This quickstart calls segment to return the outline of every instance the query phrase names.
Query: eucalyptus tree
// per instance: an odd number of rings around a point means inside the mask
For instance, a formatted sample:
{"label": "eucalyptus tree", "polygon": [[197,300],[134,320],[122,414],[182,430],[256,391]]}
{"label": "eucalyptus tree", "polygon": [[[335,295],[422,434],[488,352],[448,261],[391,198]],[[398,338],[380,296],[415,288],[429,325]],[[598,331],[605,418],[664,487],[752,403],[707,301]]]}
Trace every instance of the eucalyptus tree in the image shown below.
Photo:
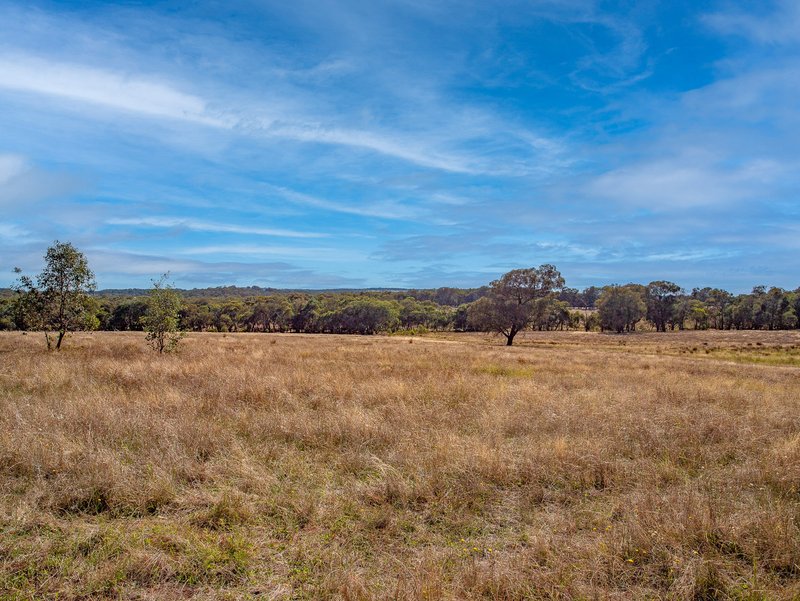
{"label": "eucalyptus tree", "polygon": [[677,284],[667,281],[654,281],[647,285],[646,291],[647,318],[655,325],[657,331],[664,332],[666,331],[667,324],[673,322],[675,308],[681,292],[681,288]]}
{"label": "eucalyptus tree", "polygon": [[179,318],[183,303],[180,293],[167,283],[168,274],[164,274],[159,280],[153,282],[153,286],[148,294],[145,313],[140,320],[142,326],[146,333],[146,339],[149,345],[156,351],[160,353],[175,351],[184,334],[179,327]]}
{"label": "eucalyptus tree", "polygon": [[30,329],[43,330],[48,350],[59,350],[66,335],[70,332],[83,329],[94,329],[97,325],[89,293],[96,289],[95,277],[84,254],[78,250],[70,243],[56,241],[46,251],[44,268],[35,278],[23,275],[21,269],[15,268],[14,272],[20,275],[15,289],[19,294],[19,305],[25,316],[26,326]]}
{"label": "eucalyptus tree", "polygon": [[634,331],[637,323],[645,316],[647,307],[641,293],[636,286],[621,286],[613,285],[605,288],[597,301],[598,312],[601,329],[614,331],[620,333],[627,331]]}
{"label": "eucalyptus tree", "polygon": [[516,335],[530,325],[535,316],[538,300],[550,297],[564,287],[564,280],[560,273],[553,265],[545,264],[537,268],[518,269],[510,271],[491,283],[488,294],[474,302],[469,308],[468,321],[472,328],[481,331],[493,331],[502,334],[506,339],[507,346],[511,346]]}

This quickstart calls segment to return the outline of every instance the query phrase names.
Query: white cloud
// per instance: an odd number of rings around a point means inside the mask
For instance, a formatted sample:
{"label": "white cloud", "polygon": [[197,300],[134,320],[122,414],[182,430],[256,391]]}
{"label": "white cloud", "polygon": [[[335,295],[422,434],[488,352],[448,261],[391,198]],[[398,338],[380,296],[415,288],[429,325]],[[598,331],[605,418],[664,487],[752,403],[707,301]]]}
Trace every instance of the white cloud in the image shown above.
{"label": "white cloud", "polygon": [[[561,155],[560,143],[498,121],[494,116],[470,112],[460,116],[436,100],[432,106],[418,107],[417,122],[424,123],[433,119],[437,125],[411,134],[381,127],[365,128],[338,123],[342,114],[339,106],[327,108],[310,92],[290,87],[275,93],[270,101],[248,99],[240,93],[225,94],[217,83],[204,82],[206,89],[214,91],[207,95],[189,94],[163,76],[146,75],[130,70],[115,69],[60,61],[17,52],[0,54],[0,89],[40,95],[75,103],[83,103],[147,117],[190,123],[262,138],[281,138],[300,142],[348,147],[380,154],[426,168],[464,174],[508,173],[508,161],[484,156],[485,151],[459,153],[455,148],[485,134],[510,136],[525,145],[523,157],[515,153],[513,172],[518,173],[528,168],[541,170],[544,163],[558,162],[556,155]],[[103,120],[107,115],[83,111],[82,115]],[[317,104],[317,110],[306,108]]]}
{"label": "white cloud", "polygon": [[52,61],[19,54],[0,55],[0,87],[12,90],[60,97],[150,116],[189,121],[219,127],[227,127],[233,124],[228,120],[210,115],[205,101],[199,97],[181,92],[170,85],[132,75],[80,65]]}
{"label": "white cloud", "polygon": [[740,252],[731,250],[721,250],[713,248],[705,249],[686,249],[675,251],[655,253],[639,256],[625,257],[623,261],[662,262],[668,261],[677,262],[694,262],[732,258],[740,255]]}
{"label": "white cloud", "polygon": [[299,238],[315,238],[328,237],[325,233],[308,232],[271,228],[256,227],[203,221],[190,218],[172,217],[149,217],[145,218],[123,218],[106,220],[107,225],[146,227],[170,229],[175,228],[181,228],[195,231],[229,233],[249,235],[269,236]]}
{"label": "white cloud", "polygon": [[450,154],[438,153],[427,148],[420,148],[417,142],[399,137],[377,134],[373,132],[339,128],[329,128],[321,126],[297,124],[295,125],[272,125],[262,131],[266,133],[300,141],[349,146],[368,150],[407,161],[425,167],[458,173],[479,173],[485,170],[471,163],[469,159]]}
{"label": "white cloud", "polygon": [[157,274],[169,272],[172,278],[180,285],[266,285],[280,287],[307,288],[322,287],[365,286],[364,279],[320,273],[281,261],[263,262],[225,261],[204,261],[188,259],[178,259],[113,249],[89,248],[87,254],[90,263],[99,275],[99,287],[128,287],[138,285],[147,286],[150,278]]}
{"label": "white cloud", "polygon": [[11,154],[0,154],[0,205],[7,213],[13,210],[26,211],[30,209],[30,204],[46,198],[73,193],[79,186],[79,182],[75,178],[62,174],[46,171],[32,165],[22,156]]}
{"label": "white cloud", "polygon": [[[762,16],[758,16],[739,10],[714,13],[704,16],[703,21],[712,28],[723,34],[744,37],[758,43],[775,45],[788,44],[797,45],[800,41],[798,34],[800,30],[800,4],[795,0],[779,0],[775,10],[769,14]],[[757,2],[754,6],[759,6]]]}
{"label": "white cloud", "polygon": [[15,155],[5,154],[0,156],[0,185],[6,184],[14,178],[22,173],[26,170],[26,163],[22,157]]}
{"label": "white cloud", "polygon": [[0,222],[0,241],[7,242],[18,242],[27,239],[31,233],[15,224],[6,222]]}
{"label": "white cloud", "polygon": [[419,216],[417,211],[412,208],[395,203],[373,203],[368,206],[357,206],[331,201],[278,186],[271,185],[267,187],[291,202],[329,211],[368,217],[398,220],[410,220]]}
{"label": "white cloud", "polygon": [[194,256],[203,255],[227,255],[252,257],[277,256],[294,259],[312,259],[316,262],[351,260],[363,259],[362,255],[339,248],[325,247],[317,247],[313,248],[290,246],[277,246],[235,244],[231,245],[213,245],[185,248],[177,254]]}
{"label": "white cloud", "polygon": [[435,153],[408,140],[400,141],[391,136],[353,129],[326,126],[289,115],[282,121],[269,120],[265,121],[237,114],[235,107],[212,114],[208,109],[209,102],[203,98],[182,92],[172,85],[150,78],[82,65],[53,61],[20,54],[0,55],[0,88],[61,98],[139,114],[145,116],[191,122],[218,128],[235,129],[263,136],[288,138],[296,141],[349,146],[368,150],[410,162],[425,167],[461,173],[473,172],[473,168],[463,158]]}
{"label": "white cloud", "polygon": [[587,187],[588,193],[617,203],[660,211],[679,210],[695,207],[734,203],[756,198],[758,193],[764,194],[784,170],[780,164],[766,160],[751,160],[735,168],[718,166],[704,157],[689,155],[676,158],[649,162],[610,171],[594,179]]}

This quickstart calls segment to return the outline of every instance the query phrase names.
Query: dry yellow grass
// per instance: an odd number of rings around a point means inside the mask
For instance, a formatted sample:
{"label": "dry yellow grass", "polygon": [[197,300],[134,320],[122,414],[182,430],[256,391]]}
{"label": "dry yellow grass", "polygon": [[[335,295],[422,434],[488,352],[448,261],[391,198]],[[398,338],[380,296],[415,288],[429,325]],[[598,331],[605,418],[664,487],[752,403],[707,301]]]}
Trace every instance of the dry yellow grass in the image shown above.
{"label": "dry yellow grass", "polygon": [[44,353],[39,336],[8,333],[0,336],[0,596],[5,599],[616,599],[800,599],[800,370],[790,361],[759,362],[760,355],[793,356],[800,341],[797,333],[684,333],[622,337],[576,333],[529,334],[509,349],[483,336],[453,335],[429,339],[284,335],[190,335],[177,356],[159,356],[147,350],[141,333],[75,335],[61,353]]}

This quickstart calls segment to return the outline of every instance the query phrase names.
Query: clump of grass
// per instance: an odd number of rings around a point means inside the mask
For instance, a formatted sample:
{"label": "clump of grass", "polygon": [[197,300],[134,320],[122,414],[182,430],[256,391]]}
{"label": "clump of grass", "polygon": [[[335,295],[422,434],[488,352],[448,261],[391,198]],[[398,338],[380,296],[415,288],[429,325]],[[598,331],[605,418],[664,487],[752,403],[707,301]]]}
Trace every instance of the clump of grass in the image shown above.
{"label": "clump of grass", "polygon": [[499,377],[518,378],[523,378],[532,377],[535,373],[533,368],[529,367],[511,366],[495,365],[482,365],[474,369],[478,373],[486,374]]}
{"label": "clump of grass", "polygon": [[194,514],[191,521],[195,525],[213,530],[226,530],[248,523],[252,517],[252,510],[240,494],[224,492],[219,498],[203,509]]}
{"label": "clump of grass", "polygon": [[58,355],[41,352],[38,341],[15,333],[1,333],[0,429],[0,590],[9,598],[109,598],[506,599],[553,598],[788,599],[800,597],[800,444],[797,433],[800,384],[794,364],[799,342],[797,333],[708,331],[615,337],[581,333],[527,333],[509,350],[485,335],[451,334],[423,335],[410,344],[402,337],[190,335],[180,357],[158,358],[146,352],[135,333],[76,334],[72,347]]}

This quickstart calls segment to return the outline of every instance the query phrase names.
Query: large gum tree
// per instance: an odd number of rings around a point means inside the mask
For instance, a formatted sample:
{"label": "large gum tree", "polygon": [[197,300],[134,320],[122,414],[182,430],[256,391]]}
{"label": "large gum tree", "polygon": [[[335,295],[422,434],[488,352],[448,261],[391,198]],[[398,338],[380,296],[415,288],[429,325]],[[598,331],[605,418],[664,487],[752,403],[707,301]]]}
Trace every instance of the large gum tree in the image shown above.
{"label": "large gum tree", "polygon": [[530,325],[534,315],[535,304],[538,300],[543,299],[563,288],[564,280],[560,273],[553,265],[545,264],[537,268],[516,269],[509,272],[491,283],[489,293],[471,305],[468,317],[469,325],[477,330],[498,332],[506,338],[506,345],[511,346],[516,335]]}

